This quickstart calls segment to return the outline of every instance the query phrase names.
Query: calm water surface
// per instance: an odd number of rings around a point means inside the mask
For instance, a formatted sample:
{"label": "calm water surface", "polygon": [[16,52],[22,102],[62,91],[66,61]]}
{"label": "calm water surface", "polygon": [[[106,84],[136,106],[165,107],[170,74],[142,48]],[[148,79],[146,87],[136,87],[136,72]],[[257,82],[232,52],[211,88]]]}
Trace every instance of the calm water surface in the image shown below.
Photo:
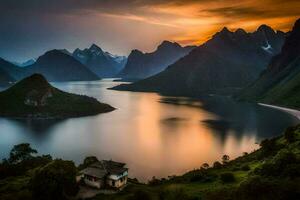
{"label": "calm water surface", "polygon": [[222,155],[227,154],[232,158],[239,156],[244,152],[250,152],[258,148],[257,142],[265,138],[277,135],[287,126],[297,124],[297,119],[280,111],[251,104],[235,102],[229,98],[213,96],[197,100],[186,98],[163,97],[154,93],[146,93],[124,92],[108,90],[106,88],[119,84],[110,80],[101,80],[103,81],[82,82],[53,83],[56,87],[69,92],[92,96],[117,108],[117,111],[90,117],[75,118],[57,121],[49,120],[32,121],[26,120],[15,120],[0,118],[0,158],[7,157],[9,152],[13,145],[23,142],[28,142],[42,154],[50,154],[55,157],[74,160],[77,164],[81,162],[85,156],[94,155],[101,159],[110,159],[125,162],[130,169],[130,176],[145,181],[153,176],[160,177],[167,177],[168,175],[181,174],[189,170],[200,167],[203,162],[211,163],[220,159]]}

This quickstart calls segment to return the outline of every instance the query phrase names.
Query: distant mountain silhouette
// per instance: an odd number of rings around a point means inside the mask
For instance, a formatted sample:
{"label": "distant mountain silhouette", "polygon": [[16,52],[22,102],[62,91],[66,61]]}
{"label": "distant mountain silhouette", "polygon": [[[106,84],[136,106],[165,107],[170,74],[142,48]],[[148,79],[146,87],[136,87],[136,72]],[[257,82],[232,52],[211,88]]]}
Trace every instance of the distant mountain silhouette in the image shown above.
{"label": "distant mountain silhouette", "polygon": [[100,77],[113,77],[122,70],[125,64],[126,64],[126,60],[127,60],[125,56],[117,56],[113,55],[108,52],[104,52],[101,48],[94,44],[89,48],[84,50],[76,49],[72,54],[74,58],[75,58],[83,64],[87,66],[89,69]]}
{"label": "distant mountain silhouette", "polygon": [[14,82],[15,80],[12,76],[2,69],[0,67],[0,86],[4,86],[9,85],[10,82]]}
{"label": "distant mountain silhouette", "polygon": [[30,75],[36,73],[42,74],[50,81],[79,81],[96,80],[100,78],[92,72],[85,66],[71,56],[67,54],[60,50],[52,50],[45,53],[44,55],[40,56],[34,64],[26,67],[26,75]]}
{"label": "distant mountain silhouette", "polygon": [[18,80],[24,77],[26,73],[25,70],[20,67],[17,66],[1,58],[0,59],[0,68],[4,75],[5,72],[6,76],[12,77],[11,78],[13,79],[9,79],[10,81],[17,80]]}
{"label": "distant mountain silhouette", "polygon": [[13,64],[20,67],[25,67],[33,64],[37,61],[34,59],[30,59],[24,62],[12,62]]}
{"label": "distant mountain silhouette", "polygon": [[130,54],[128,58],[127,62],[123,70],[119,73],[118,77],[131,80],[134,79],[142,79],[158,73],[162,71],[179,59],[184,56],[188,54],[195,46],[182,47],[178,44],[174,42],[174,43],[167,41],[163,41],[154,52],[150,53],[144,53],[138,50],[133,50]]}
{"label": "distant mountain silhouette", "polygon": [[186,95],[191,96],[212,93],[230,94],[254,81],[264,69],[274,55],[278,54],[285,38],[285,33],[279,31],[275,32],[272,28],[262,24],[257,30],[252,33],[248,33],[242,29],[238,29],[234,32],[229,31],[226,27],[219,32],[215,34],[212,38],[202,45],[196,48],[187,55],[168,67],[166,70],[156,75],[129,85],[123,85],[115,87],[114,89],[121,90],[144,91],[151,91],[177,95]]}
{"label": "distant mountain silhouette", "polygon": [[281,53],[273,58],[270,63],[268,67],[256,81],[248,87],[244,89],[241,93],[239,97],[241,99],[251,100],[268,103],[292,107],[300,108],[300,19],[298,19],[295,24],[292,31],[289,34],[282,48]]}
{"label": "distant mountain silhouette", "polygon": [[0,93],[0,114],[1,116],[17,118],[60,118],[75,117],[99,114],[100,113],[109,112],[114,110],[114,108],[107,104],[100,103],[94,98],[81,95],[77,95],[65,92],[62,91],[50,85],[45,78],[45,77],[39,74],[34,74],[18,82],[8,89]]}

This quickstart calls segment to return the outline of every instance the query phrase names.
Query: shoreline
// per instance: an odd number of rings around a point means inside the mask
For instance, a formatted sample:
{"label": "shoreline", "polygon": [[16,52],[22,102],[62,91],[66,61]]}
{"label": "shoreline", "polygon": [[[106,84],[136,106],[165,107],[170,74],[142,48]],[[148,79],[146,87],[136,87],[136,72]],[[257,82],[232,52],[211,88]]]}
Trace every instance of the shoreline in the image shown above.
{"label": "shoreline", "polygon": [[258,103],[258,105],[259,105],[275,109],[283,111],[292,115],[298,119],[299,121],[300,119],[300,111],[298,110],[284,107],[278,106],[267,104],[262,103]]}

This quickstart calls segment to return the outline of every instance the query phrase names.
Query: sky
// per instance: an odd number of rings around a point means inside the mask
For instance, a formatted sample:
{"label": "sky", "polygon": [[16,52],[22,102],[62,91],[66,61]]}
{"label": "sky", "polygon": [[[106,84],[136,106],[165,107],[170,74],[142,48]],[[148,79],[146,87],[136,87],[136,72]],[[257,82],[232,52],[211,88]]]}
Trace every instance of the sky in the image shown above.
{"label": "sky", "polygon": [[266,24],[277,30],[289,31],[296,19],[300,17],[300,0],[295,0],[0,0],[0,57],[13,61],[21,62],[31,58],[36,58],[48,50],[53,49],[67,49],[72,51],[76,48],[85,48],[94,43],[113,54],[128,55],[133,48],[148,52],[155,50],[158,44],[165,40],[175,41],[183,45],[198,45],[206,41],[216,32],[220,30],[225,26],[232,30],[243,28],[248,31],[255,31],[260,24]]}

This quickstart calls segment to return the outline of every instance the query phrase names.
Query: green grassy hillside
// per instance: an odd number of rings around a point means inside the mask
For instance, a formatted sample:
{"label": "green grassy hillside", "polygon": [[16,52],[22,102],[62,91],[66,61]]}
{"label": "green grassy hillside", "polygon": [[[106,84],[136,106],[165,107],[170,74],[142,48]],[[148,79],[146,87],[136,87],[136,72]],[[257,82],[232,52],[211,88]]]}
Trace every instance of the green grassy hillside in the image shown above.
{"label": "green grassy hillside", "polygon": [[[276,200],[297,199],[300,195],[300,125],[286,129],[283,136],[271,139],[267,139],[261,142],[261,149],[248,154],[246,153],[242,156],[231,161],[225,155],[222,160],[222,163],[217,161],[211,166],[204,164],[200,167],[180,176],[175,176],[164,179],[151,179],[148,184],[140,183],[133,179],[125,189],[117,194],[105,195],[99,195],[93,198],[95,200],[192,200],[200,199],[209,200],[223,199],[228,200],[256,200],[258,199],[267,200],[271,199]],[[0,199],[33,199],[32,194],[32,179],[34,179],[36,172],[50,167],[53,162],[57,164],[62,161],[52,161],[50,156],[41,156],[37,157],[32,157],[16,164],[9,164],[9,159],[0,165]],[[56,172],[53,168],[51,173]]]}
{"label": "green grassy hillside", "polygon": [[36,74],[24,79],[5,91],[0,93],[0,115],[8,117],[21,117],[44,118],[61,118],[83,116],[113,111],[115,109],[108,104],[100,103],[94,98],[82,95],[77,95],[65,92],[51,86],[42,75]]}

